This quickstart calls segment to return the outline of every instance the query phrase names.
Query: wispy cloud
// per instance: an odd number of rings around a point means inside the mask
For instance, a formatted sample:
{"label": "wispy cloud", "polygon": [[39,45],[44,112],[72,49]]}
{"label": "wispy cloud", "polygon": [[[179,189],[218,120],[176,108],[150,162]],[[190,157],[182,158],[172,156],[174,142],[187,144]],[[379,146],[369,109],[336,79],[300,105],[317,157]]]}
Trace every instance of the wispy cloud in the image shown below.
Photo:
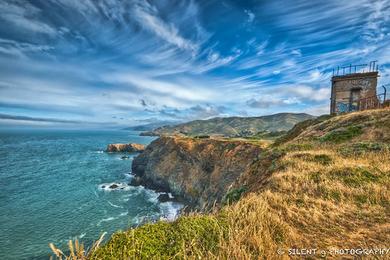
{"label": "wispy cloud", "polygon": [[136,19],[142,27],[144,27],[149,30],[155,34],[159,37],[168,42],[175,45],[180,48],[190,50],[195,52],[198,48],[197,44],[181,36],[179,31],[177,27],[172,23],[167,23],[159,17],[157,9],[145,1],[139,1],[136,6],[133,12]]}
{"label": "wispy cloud", "polygon": [[244,10],[244,11],[248,16],[248,23],[252,23],[253,22],[255,18],[255,14],[249,10]]}
{"label": "wispy cloud", "polygon": [[72,120],[66,120],[50,118],[41,118],[35,117],[21,116],[4,114],[0,114],[0,120],[4,119],[7,120],[26,121],[42,122],[59,123],[64,123],[77,124],[82,123],[84,122]]}
{"label": "wispy cloud", "polygon": [[390,79],[390,34],[389,21],[390,3],[386,0],[328,1],[321,3],[299,0],[292,2],[278,0],[243,4],[230,1],[221,2],[196,0],[174,1],[52,0],[42,1],[3,0],[0,5],[0,113],[35,118],[54,118],[60,120],[102,122],[116,121],[120,124],[132,124],[143,120],[178,121],[229,115],[255,115],[286,111],[305,111],[317,114],[327,111],[330,88],[330,77],[333,66],[354,63],[365,63],[371,60],[379,60],[381,72],[379,84],[386,84]]}
{"label": "wispy cloud", "polygon": [[39,8],[25,1],[21,0],[14,0],[12,1],[4,1],[0,2],[0,7],[1,19],[8,24],[16,27],[16,29],[23,30],[29,32],[34,32],[55,35],[57,30],[45,22],[43,22],[36,18],[36,15],[42,11]]}

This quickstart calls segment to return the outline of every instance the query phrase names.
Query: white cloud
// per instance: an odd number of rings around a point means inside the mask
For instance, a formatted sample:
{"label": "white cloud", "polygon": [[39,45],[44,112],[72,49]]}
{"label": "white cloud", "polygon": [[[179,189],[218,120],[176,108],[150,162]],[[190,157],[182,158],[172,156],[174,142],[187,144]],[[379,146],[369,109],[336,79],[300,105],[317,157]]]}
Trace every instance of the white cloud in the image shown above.
{"label": "white cloud", "polygon": [[318,80],[321,76],[321,72],[317,69],[311,72],[310,73],[310,80],[313,81],[314,81]]}
{"label": "white cloud", "polygon": [[299,49],[295,49],[291,51],[291,54],[299,56],[302,56],[301,50]]}
{"label": "white cloud", "polygon": [[255,14],[249,10],[245,10],[245,12],[248,16],[248,21],[247,19],[248,23],[252,23],[253,22],[255,18]]}
{"label": "white cloud", "polygon": [[291,97],[283,98],[271,95],[264,95],[257,99],[251,99],[246,102],[247,105],[252,108],[261,108],[263,109],[272,107],[277,106],[284,106],[296,104],[299,104],[300,102],[297,98],[293,97]]}
{"label": "white cloud", "polygon": [[181,36],[178,30],[173,23],[169,24],[163,21],[158,15],[157,9],[152,6],[145,1],[142,1],[137,4],[134,11],[134,16],[136,20],[140,23],[140,25],[149,30],[161,38],[170,43],[182,49],[194,51],[198,50],[198,45],[195,43]]}
{"label": "white cloud", "polygon": [[26,57],[27,54],[37,52],[47,52],[54,49],[53,47],[46,45],[39,45],[33,44],[14,41],[0,38],[0,52],[1,52],[7,55],[12,55],[20,57]]}
{"label": "white cloud", "polygon": [[308,86],[302,85],[298,85],[296,86],[292,86],[280,87],[274,90],[275,92],[283,94],[289,96],[307,100],[315,101],[319,101],[328,100],[330,97],[330,87],[326,87],[318,88],[318,89]]}
{"label": "white cloud", "polygon": [[[142,74],[142,72],[133,71],[135,72],[108,74],[102,77],[104,81],[116,84],[119,83],[129,84],[138,87],[141,92],[148,93],[152,101],[161,106],[166,105],[174,107],[184,107],[188,106],[188,102],[204,102],[212,100],[213,96],[215,95],[211,90],[205,89],[199,86],[195,86],[190,84],[177,83],[170,81],[166,81],[152,78]],[[167,98],[169,98],[170,102],[167,102]]]}
{"label": "white cloud", "polygon": [[30,32],[42,33],[51,35],[55,35],[57,30],[48,24],[38,20],[37,16],[41,11],[41,10],[25,1],[10,1],[8,2],[0,2],[0,12],[1,14],[0,19],[1,19],[11,24],[13,24],[18,28],[26,30]]}

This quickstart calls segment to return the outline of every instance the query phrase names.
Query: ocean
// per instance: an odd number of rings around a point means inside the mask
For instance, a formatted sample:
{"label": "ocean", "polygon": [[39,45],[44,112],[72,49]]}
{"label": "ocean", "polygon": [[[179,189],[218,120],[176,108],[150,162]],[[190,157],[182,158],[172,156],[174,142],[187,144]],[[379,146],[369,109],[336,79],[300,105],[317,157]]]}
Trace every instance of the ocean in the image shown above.
{"label": "ocean", "polygon": [[[113,232],[138,225],[145,222],[161,219],[175,219],[182,205],[175,202],[160,203],[157,198],[159,194],[147,188],[128,186],[131,177],[131,164],[135,154],[131,154],[128,159],[121,158],[124,154],[112,154],[104,152],[108,143],[126,143],[131,142],[145,144],[149,143],[155,138],[139,136],[139,132],[123,131],[40,130],[10,130],[0,129],[0,259],[48,259],[51,252],[47,244],[52,243],[65,250],[68,239],[78,239],[88,245],[99,238],[100,234],[107,232],[106,240]],[[107,187],[115,183],[118,187],[112,190]]]}

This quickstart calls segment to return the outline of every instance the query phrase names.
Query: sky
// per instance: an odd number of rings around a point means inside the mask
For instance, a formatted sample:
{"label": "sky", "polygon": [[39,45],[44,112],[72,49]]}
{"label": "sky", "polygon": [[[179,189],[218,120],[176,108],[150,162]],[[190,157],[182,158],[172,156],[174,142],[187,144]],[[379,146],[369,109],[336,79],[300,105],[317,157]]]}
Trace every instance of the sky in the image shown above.
{"label": "sky", "polygon": [[179,122],[216,117],[239,116],[257,116],[282,112],[303,112],[317,115],[329,113],[330,83],[333,68],[344,65],[368,63],[373,60],[378,60],[380,72],[379,85],[390,83],[390,0],[357,0],[351,1],[329,0],[325,1],[281,0],[266,1],[160,0],[153,1],[133,0],[1,0],[0,5],[0,125],[28,126],[49,126],[118,127],[140,125],[158,122]]}

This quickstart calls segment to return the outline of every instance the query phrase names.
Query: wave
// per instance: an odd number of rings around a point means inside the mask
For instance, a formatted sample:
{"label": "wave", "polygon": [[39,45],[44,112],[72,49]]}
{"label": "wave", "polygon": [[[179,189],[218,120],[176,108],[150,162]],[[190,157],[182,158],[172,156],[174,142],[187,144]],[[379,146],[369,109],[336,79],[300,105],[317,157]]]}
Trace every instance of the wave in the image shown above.
{"label": "wave", "polygon": [[168,202],[160,203],[159,208],[160,206],[160,211],[162,215],[160,218],[160,220],[172,221],[176,220],[179,216],[181,210],[184,206],[184,205],[177,202],[170,202],[172,201]]}
{"label": "wave", "polygon": [[128,215],[129,212],[127,211],[125,212],[123,212],[118,215],[120,216],[124,216]]}
{"label": "wave", "polygon": [[107,217],[109,218],[104,218],[100,220],[97,224],[98,227],[99,225],[100,227],[101,223],[105,222],[109,222],[114,220],[118,218],[112,217]]}
{"label": "wave", "polygon": [[113,207],[118,208],[122,208],[124,207],[120,206],[114,204],[109,201],[107,202]]}
{"label": "wave", "polygon": [[133,176],[132,172],[127,172],[129,173],[124,173],[125,178],[129,179],[133,178]]}

